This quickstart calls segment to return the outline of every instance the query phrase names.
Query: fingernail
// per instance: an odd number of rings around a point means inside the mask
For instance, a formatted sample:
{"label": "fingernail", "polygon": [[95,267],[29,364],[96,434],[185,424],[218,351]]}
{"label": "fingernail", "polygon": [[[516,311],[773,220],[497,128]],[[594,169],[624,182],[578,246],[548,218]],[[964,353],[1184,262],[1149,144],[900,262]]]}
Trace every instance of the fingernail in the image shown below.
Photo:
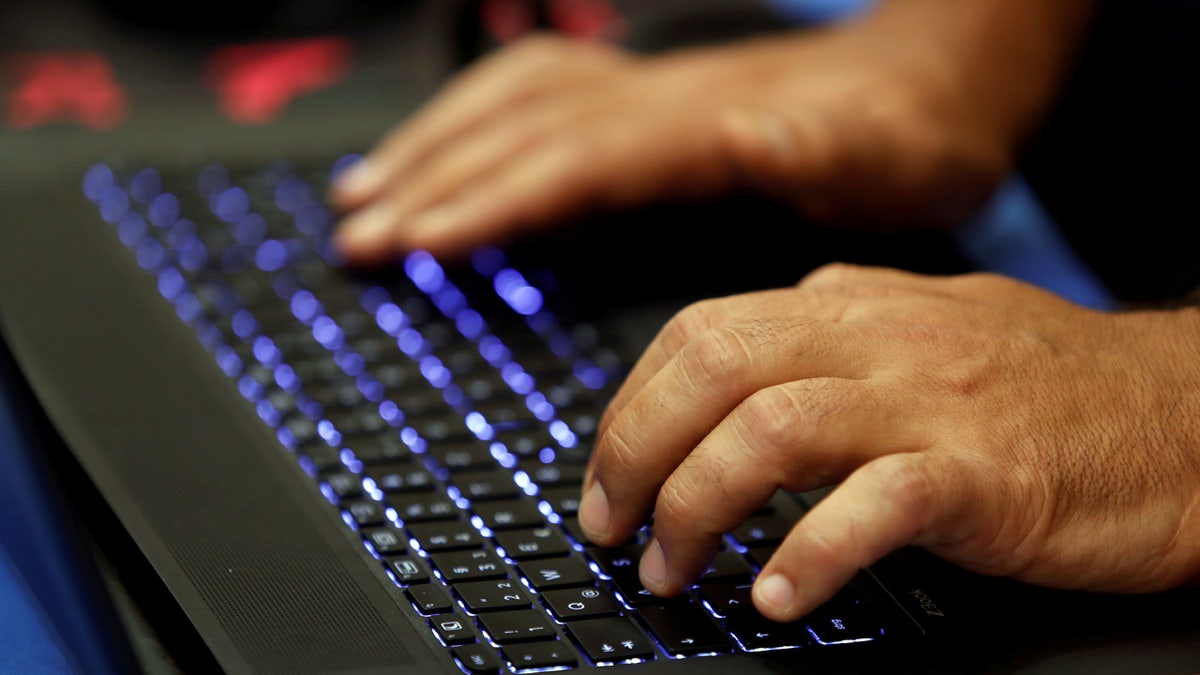
{"label": "fingernail", "polygon": [[795,594],[794,587],[788,578],[781,574],[775,573],[759,579],[754,587],[754,594],[758,603],[762,604],[777,616],[788,616],[794,604]]}
{"label": "fingernail", "polygon": [[356,193],[368,191],[373,186],[375,179],[372,163],[365,159],[360,159],[340,172],[334,182],[335,188],[340,191],[348,193]]}
{"label": "fingernail", "polygon": [[652,539],[643,553],[640,564],[640,577],[643,584],[649,590],[661,589],[664,585],[666,580],[666,562],[661,546],[657,539]]}
{"label": "fingernail", "polygon": [[609,527],[610,509],[606,493],[602,485],[595,481],[582,497],[579,507],[579,515],[580,523],[589,539],[593,541],[603,541]]}

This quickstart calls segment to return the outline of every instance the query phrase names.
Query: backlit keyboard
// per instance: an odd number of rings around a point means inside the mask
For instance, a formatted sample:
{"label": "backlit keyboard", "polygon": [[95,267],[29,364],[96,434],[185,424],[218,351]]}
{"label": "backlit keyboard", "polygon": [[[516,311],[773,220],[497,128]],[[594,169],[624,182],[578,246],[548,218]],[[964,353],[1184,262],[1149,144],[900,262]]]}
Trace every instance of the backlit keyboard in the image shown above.
{"label": "backlit keyboard", "polygon": [[517,268],[501,249],[482,248],[462,267],[447,268],[425,252],[414,252],[383,272],[351,272],[339,266],[329,241],[335,218],[322,199],[331,176],[353,157],[314,170],[281,162],[244,172],[214,163],[183,174],[115,163],[94,165],[82,179],[83,192],[158,289],[279,441],[311,478],[313,498],[325,500],[360,538],[370,564],[380,565],[402,593],[407,609],[465,672],[524,672],[686,658],[715,658],[744,651],[797,649],[882,640],[891,628],[871,610],[884,600],[877,584],[865,574],[837,599],[803,620],[789,624],[770,623],[752,610],[750,582],[801,512],[800,502],[783,493],[729,535],[699,582],[683,598],[659,599],[643,589],[636,574],[646,531],[617,548],[593,547],[579,531],[577,514],[580,485],[600,413],[631,363],[630,347],[603,327],[584,318],[547,270]]}

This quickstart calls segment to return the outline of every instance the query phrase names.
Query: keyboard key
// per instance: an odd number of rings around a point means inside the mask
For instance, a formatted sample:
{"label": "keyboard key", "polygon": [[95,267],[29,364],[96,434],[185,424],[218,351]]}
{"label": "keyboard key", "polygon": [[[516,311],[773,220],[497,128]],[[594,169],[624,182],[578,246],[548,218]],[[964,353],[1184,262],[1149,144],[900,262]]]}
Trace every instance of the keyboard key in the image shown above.
{"label": "keyboard key", "polygon": [[347,471],[337,471],[335,472],[327,473],[321,478],[325,491],[339,503],[346,499],[354,499],[363,495],[362,477],[357,474]]}
{"label": "keyboard key", "polygon": [[450,482],[461,491],[462,495],[470,500],[513,499],[520,495],[521,491],[514,481],[512,474],[506,470],[478,471],[457,473],[451,476]]}
{"label": "keyboard key", "polygon": [[751,516],[732,532],[735,540],[743,546],[752,546],[780,544],[790,531],[794,523],[790,520],[776,514]]}
{"label": "keyboard key", "polygon": [[546,617],[541,611],[529,609],[481,614],[479,620],[482,627],[496,644],[506,644],[525,641],[551,639],[555,637],[556,633]]}
{"label": "keyboard key", "polygon": [[771,621],[755,611],[741,611],[731,616],[726,625],[735,638],[744,649],[752,651],[803,647],[812,644],[813,640],[803,620],[786,623]]}
{"label": "keyboard key", "polygon": [[502,665],[497,656],[490,647],[477,643],[472,643],[453,648],[453,655],[469,673],[485,674],[498,672]]}
{"label": "keyboard key", "polygon": [[702,598],[716,616],[724,618],[734,613],[753,610],[752,591],[752,583],[748,581],[739,582],[725,581],[718,581],[699,584],[700,594]]}
{"label": "keyboard key", "polygon": [[448,583],[502,578],[507,575],[506,566],[500,558],[490,551],[482,549],[475,550],[443,552],[430,555],[431,561]]}
{"label": "keyboard key", "polygon": [[565,486],[573,487],[578,491],[582,483],[585,470],[583,466],[567,464],[544,464],[536,462],[524,462],[521,467],[529,476],[533,483],[542,488]]}
{"label": "keyboard key", "polygon": [[440,640],[447,646],[452,646],[473,642],[477,639],[475,632],[471,625],[470,620],[464,616],[452,613],[439,615],[429,622]]}
{"label": "keyboard key", "polygon": [[355,458],[366,464],[372,464],[402,460],[408,460],[413,456],[409,447],[403,443],[398,434],[390,433],[381,433],[359,436],[344,436],[343,441],[344,447],[352,452]]}
{"label": "keyboard key", "polygon": [[596,578],[592,571],[580,560],[574,557],[540,559],[523,562],[518,565],[519,570],[532,588],[537,591],[595,583]]}
{"label": "keyboard key", "polygon": [[392,528],[382,527],[363,530],[362,534],[365,540],[376,553],[383,556],[404,553],[409,550],[407,537],[401,532]]}
{"label": "keyboard key", "polygon": [[428,582],[430,577],[423,564],[414,556],[403,555],[387,558],[386,564],[396,581],[403,585],[419,584]]}
{"label": "keyboard key", "polygon": [[732,647],[732,642],[726,634],[699,605],[687,601],[643,605],[638,608],[638,614],[651,632],[670,655],[681,655],[729,651]]}
{"label": "keyboard key", "polygon": [[403,493],[407,494],[423,492],[433,490],[437,484],[435,479],[429,471],[410,462],[404,462],[370,466],[366,469],[366,476],[374,482],[377,488],[387,494]]}
{"label": "keyboard key", "polygon": [[494,530],[518,528],[527,528],[546,524],[546,519],[538,508],[537,502],[530,499],[483,501],[472,505],[472,509],[480,518],[484,526]]}
{"label": "keyboard key", "polygon": [[615,614],[621,610],[621,606],[608,590],[593,585],[587,587],[549,590],[541,593],[541,597],[557,618],[567,622],[575,620]]}
{"label": "keyboard key", "polygon": [[579,486],[562,486],[540,490],[539,497],[547,503],[552,511],[563,517],[573,516],[577,514],[581,497],[581,492]]}
{"label": "keyboard key", "polygon": [[455,443],[443,444],[430,450],[430,454],[440,465],[452,471],[465,471],[497,468],[496,458],[492,454],[490,444],[482,441],[471,440]]}
{"label": "keyboard key", "polygon": [[399,518],[407,523],[457,519],[461,513],[457,505],[446,496],[434,493],[429,493],[422,495],[415,495],[407,496],[401,495],[389,497],[385,502],[395,509]]}
{"label": "keyboard key", "polygon": [[701,580],[708,581],[722,579],[747,580],[754,574],[754,569],[741,554],[731,550],[718,551],[702,573]]}
{"label": "keyboard key", "polygon": [[422,615],[432,615],[450,612],[454,607],[453,601],[445,588],[438,584],[426,584],[412,585],[405,591],[413,604]]}
{"label": "keyboard key", "polygon": [[529,599],[522,589],[520,583],[509,579],[493,581],[475,581],[455,584],[454,588],[468,610],[473,613],[523,608],[531,604]]}
{"label": "keyboard key", "polygon": [[527,669],[533,670],[560,667],[573,667],[577,665],[577,658],[569,645],[565,642],[556,640],[551,642],[541,642],[507,645],[502,650],[504,658],[508,660],[514,670],[520,671]]}
{"label": "keyboard key", "polygon": [[897,626],[899,617],[894,610],[892,599],[886,596],[876,582],[860,573],[844,586],[840,592],[807,615],[803,620],[816,641],[822,644],[835,644],[876,640]]}
{"label": "keyboard key", "polygon": [[508,556],[516,560],[523,560],[541,557],[561,556],[569,552],[571,548],[564,536],[558,529],[550,526],[542,527],[500,531],[494,534],[494,538],[498,546],[502,547]]}
{"label": "keyboard key", "polygon": [[443,521],[441,522],[413,523],[407,526],[408,533],[420,546],[424,550],[431,553],[441,551],[477,548],[482,546],[483,540],[478,531],[467,521]]}
{"label": "keyboard key", "polygon": [[373,500],[365,499],[359,500],[343,501],[341,505],[344,511],[358,527],[362,528],[382,525],[387,521],[384,506],[380,503]]}
{"label": "keyboard key", "polygon": [[654,657],[654,647],[646,635],[628,618],[620,616],[580,621],[568,625],[566,629],[592,661],[598,663],[610,663],[636,659],[646,659]]}

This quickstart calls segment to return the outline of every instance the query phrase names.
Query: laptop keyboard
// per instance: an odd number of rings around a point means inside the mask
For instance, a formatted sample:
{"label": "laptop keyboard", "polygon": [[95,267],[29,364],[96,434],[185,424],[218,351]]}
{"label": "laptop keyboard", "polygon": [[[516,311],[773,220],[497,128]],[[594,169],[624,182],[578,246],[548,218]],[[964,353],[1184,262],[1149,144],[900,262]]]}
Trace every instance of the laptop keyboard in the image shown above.
{"label": "laptop keyboard", "polygon": [[424,252],[411,253],[392,269],[362,275],[339,267],[329,240],[336,220],[322,199],[331,176],[353,157],[316,169],[278,162],[245,173],[214,163],[183,174],[123,164],[96,164],[82,177],[83,192],[195,336],[308,476],[315,499],[324,499],[360,539],[368,559],[384,569],[418,622],[445,648],[447,657],[468,673],[541,671],[727,655],[747,651],[821,648],[888,639],[902,627],[882,610],[894,603],[866,572],[827,605],[794,624],[771,623],[753,611],[750,583],[802,509],[799,501],[782,493],[727,537],[702,577],[683,598],[659,599],[643,589],[636,574],[646,530],[619,547],[601,548],[587,542],[576,521],[580,486],[599,417],[633,358],[620,337],[585,319],[547,270],[518,270],[500,249],[481,248],[466,265],[449,269]]}

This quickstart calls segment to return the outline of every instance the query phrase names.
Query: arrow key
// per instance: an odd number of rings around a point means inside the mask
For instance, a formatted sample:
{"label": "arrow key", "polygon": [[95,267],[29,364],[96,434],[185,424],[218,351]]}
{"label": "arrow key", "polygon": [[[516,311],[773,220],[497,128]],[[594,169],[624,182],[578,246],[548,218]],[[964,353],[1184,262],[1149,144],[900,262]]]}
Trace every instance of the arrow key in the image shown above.
{"label": "arrow key", "polygon": [[753,583],[747,580],[739,582],[728,580],[699,584],[700,594],[702,598],[716,616],[723,618],[736,614],[747,612],[755,613],[751,592]]}
{"label": "arrow key", "polygon": [[709,617],[702,607],[691,602],[681,601],[677,602],[664,602],[639,607],[638,611],[643,621],[667,652],[673,656],[703,653],[726,652],[733,646],[730,639]]}
{"label": "arrow key", "polygon": [[803,620],[786,623],[773,622],[755,611],[737,613],[733,620],[727,622],[728,627],[743,648],[750,651],[759,650],[794,648],[811,645],[813,641]]}

